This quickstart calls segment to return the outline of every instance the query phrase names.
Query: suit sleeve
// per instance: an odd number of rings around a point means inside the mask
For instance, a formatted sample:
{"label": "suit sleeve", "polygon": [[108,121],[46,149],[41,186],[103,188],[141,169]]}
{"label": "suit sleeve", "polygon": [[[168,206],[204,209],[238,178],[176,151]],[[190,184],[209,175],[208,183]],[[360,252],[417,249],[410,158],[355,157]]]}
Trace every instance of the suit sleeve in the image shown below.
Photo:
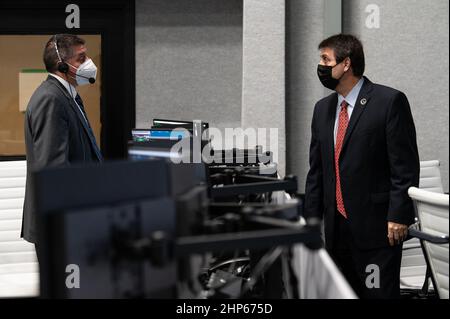
{"label": "suit sleeve", "polygon": [[30,118],[33,142],[33,150],[35,159],[33,169],[38,170],[45,167],[58,166],[63,166],[68,164],[68,147],[69,139],[68,120],[66,112],[64,108],[65,104],[59,99],[53,95],[46,94],[37,101],[32,113],[28,114]]}
{"label": "suit sleeve", "polygon": [[420,166],[416,138],[416,132],[411,112],[409,103],[405,94],[398,92],[393,99],[387,114],[386,130],[387,148],[391,177],[390,201],[387,220],[389,221],[408,225],[414,223],[414,210],[412,201],[408,195],[408,188],[412,186],[418,187],[419,181]]}
{"label": "suit sleeve", "polygon": [[317,112],[318,106],[316,104],[312,121],[311,130],[311,138],[309,160],[310,168],[306,178],[305,195],[304,216],[305,218],[316,217],[322,218],[323,212],[323,178],[322,161],[320,147],[320,142],[318,137],[318,133],[316,128],[317,124]]}

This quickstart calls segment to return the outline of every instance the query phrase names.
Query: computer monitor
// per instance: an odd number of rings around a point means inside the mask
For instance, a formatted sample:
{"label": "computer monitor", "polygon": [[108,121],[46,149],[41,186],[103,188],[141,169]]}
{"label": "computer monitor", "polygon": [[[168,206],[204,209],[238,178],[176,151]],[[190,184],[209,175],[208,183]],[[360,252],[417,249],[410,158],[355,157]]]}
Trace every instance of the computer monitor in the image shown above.
{"label": "computer monitor", "polygon": [[[175,120],[167,119],[154,119],[152,123],[152,128],[167,128],[171,129],[180,128],[184,128],[190,130],[192,130],[194,122],[194,121]],[[201,121],[202,127],[203,131],[204,130],[209,128],[209,123]]]}
{"label": "computer monitor", "polygon": [[151,141],[157,139],[181,140],[183,138],[188,137],[189,131],[185,130],[158,129],[132,129],[132,138],[134,142],[146,142]]}
{"label": "computer monitor", "polygon": [[[131,160],[137,160],[155,158],[163,158],[172,160],[175,162],[181,162],[184,158],[184,162],[189,162],[189,157],[181,152],[177,148],[175,151],[174,146],[180,141],[173,139],[153,139],[145,141],[130,141],[128,144],[128,158]],[[191,142],[187,141],[188,145]]]}
{"label": "computer monitor", "polygon": [[[139,251],[141,241],[157,237],[162,246],[175,238],[177,230],[177,216],[176,199],[199,183],[192,165],[175,165],[162,159],[140,161],[123,161],[95,165],[48,169],[35,173],[35,192],[38,227],[38,237],[40,269],[41,296],[54,298],[170,298],[176,295],[175,287],[177,275],[176,263],[174,259],[166,259],[162,268],[147,258],[138,258],[132,252]],[[188,220],[193,220],[188,214],[195,212],[185,208],[183,212]],[[140,252],[151,256],[153,252],[144,250]],[[160,250],[163,256],[165,250]]]}

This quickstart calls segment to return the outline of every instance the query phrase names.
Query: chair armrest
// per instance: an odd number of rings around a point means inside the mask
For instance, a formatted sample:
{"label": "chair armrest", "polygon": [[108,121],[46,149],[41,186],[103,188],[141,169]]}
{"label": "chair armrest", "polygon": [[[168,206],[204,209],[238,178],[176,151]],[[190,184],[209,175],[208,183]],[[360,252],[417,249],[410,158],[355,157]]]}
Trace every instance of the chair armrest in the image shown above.
{"label": "chair armrest", "polygon": [[412,225],[411,225],[408,230],[408,237],[413,237],[435,244],[448,244],[449,242],[449,237],[448,235],[438,236],[432,235],[419,230],[417,225],[420,223],[416,223]]}

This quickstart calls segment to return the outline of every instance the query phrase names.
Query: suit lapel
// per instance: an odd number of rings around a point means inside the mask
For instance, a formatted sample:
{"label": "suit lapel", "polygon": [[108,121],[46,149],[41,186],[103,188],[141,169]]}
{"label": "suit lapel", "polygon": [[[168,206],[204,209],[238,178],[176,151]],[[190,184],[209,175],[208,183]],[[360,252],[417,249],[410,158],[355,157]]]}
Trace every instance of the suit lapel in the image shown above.
{"label": "suit lapel", "polygon": [[[56,85],[67,98],[78,119],[81,123],[88,136],[91,143],[94,149],[96,148],[96,142],[94,138],[90,132],[90,130],[86,121],[74,100],[67,91],[65,87],[56,79],[53,77],[49,75],[47,79],[49,81],[50,81]],[[98,152],[95,152],[100,161],[101,159],[97,153]]]}
{"label": "suit lapel", "polygon": [[372,82],[365,77],[364,78],[364,82],[355,104],[356,104],[353,110],[348,127],[347,128],[342,147],[341,154],[343,153],[350,137],[361,116],[368,104],[371,97],[370,93],[371,93],[373,86]]}
{"label": "suit lapel", "polygon": [[71,99],[71,103],[70,104],[71,106],[74,110],[77,115],[78,119],[81,123],[84,129],[88,136],[95,153],[97,157],[100,161],[102,160],[101,155],[97,152],[99,152],[98,147],[96,143],[95,138],[92,131],[89,127],[87,121],[81,113],[81,111],[78,107],[73,99]]}
{"label": "suit lapel", "polygon": [[338,95],[334,94],[332,98],[328,107],[328,111],[326,125],[326,132],[328,139],[328,145],[327,149],[330,150],[330,154],[328,156],[330,161],[331,161],[334,171],[334,129],[336,117],[336,107],[338,99]]}

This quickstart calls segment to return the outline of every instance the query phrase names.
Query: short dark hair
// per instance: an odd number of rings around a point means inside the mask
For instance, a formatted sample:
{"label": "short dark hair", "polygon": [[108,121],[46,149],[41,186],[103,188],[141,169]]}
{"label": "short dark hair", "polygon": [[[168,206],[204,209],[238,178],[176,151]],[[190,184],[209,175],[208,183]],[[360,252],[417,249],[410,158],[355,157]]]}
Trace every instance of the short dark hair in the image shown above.
{"label": "short dark hair", "polygon": [[43,59],[47,72],[53,73],[57,71],[57,67],[59,60],[56,50],[55,45],[55,41],[57,44],[58,50],[61,57],[62,61],[65,61],[73,56],[73,46],[78,45],[85,45],[85,40],[81,38],[76,35],[68,34],[59,34],[51,37],[47,43],[44,50]]}
{"label": "short dark hair", "polygon": [[352,35],[348,34],[338,34],[330,37],[322,41],[318,46],[319,50],[325,48],[329,48],[333,49],[336,59],[337,63],[342,62],[345,58],[349,57],[351,61],[351,65],[353,72],[354,76],[361,76],[364,74],[365,66],[365,60],[363,46],[360,40],[356,37]]}

